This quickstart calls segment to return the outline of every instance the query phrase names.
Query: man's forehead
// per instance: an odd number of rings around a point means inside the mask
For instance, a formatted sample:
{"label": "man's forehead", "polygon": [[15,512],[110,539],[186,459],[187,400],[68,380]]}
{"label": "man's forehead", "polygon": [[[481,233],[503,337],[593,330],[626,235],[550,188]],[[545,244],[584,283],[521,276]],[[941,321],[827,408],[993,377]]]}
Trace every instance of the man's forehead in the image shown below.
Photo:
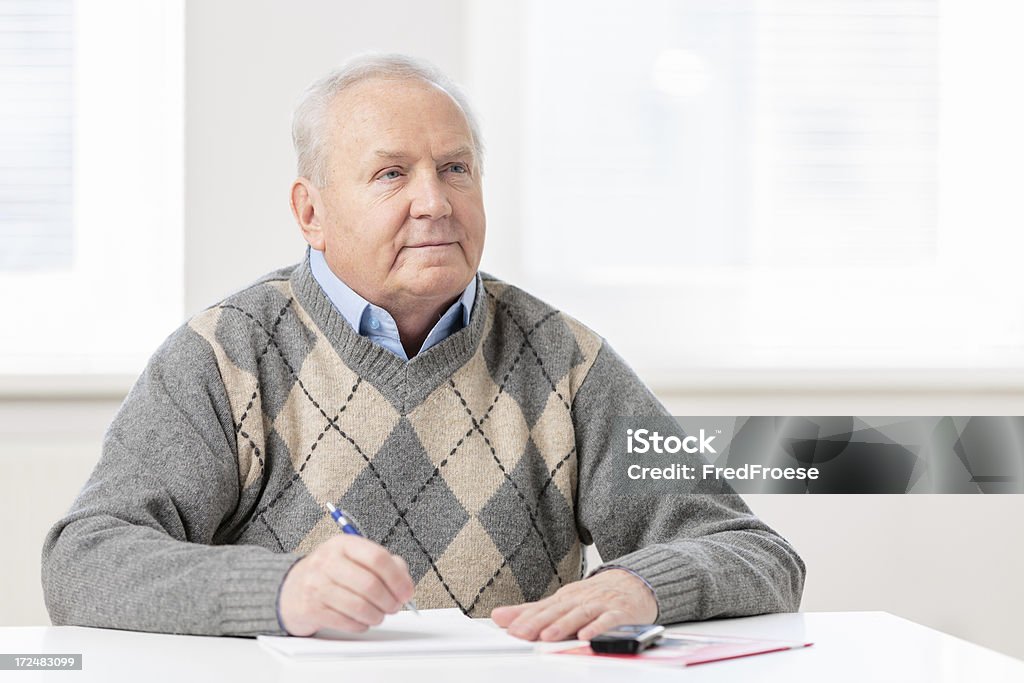
{"label": "man's forehead", "polygon": [[424,81],[411,79],[370,79],[352,86],[338,95],[332,103],[330,108],[334,141],[358,144],[364,154],[378,156],[378,152],[389,154],[408,154],[407,146],[420,146],[426,137],[436,141],[434,152],[442,155],[471,147],[471,134],[466,117],[459,105],[445,90]]}

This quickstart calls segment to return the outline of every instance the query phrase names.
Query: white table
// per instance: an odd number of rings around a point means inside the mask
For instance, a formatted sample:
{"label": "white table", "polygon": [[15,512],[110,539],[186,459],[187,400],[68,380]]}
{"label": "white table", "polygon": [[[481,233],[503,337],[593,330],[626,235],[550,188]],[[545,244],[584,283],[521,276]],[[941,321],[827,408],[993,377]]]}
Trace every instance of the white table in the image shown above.
{"label": "white table", "polygon": [[792,683],[807,681],[920,681],[929,683],[1010,681],[1024,683],[1024,662],[882,612],[780,614],[691,624],[672,628],[684,632],[812,641],[813,647],[679,669],[612,660],[547,654],[313,662],[292,662],[266,651],[252,639],[179,636],[75,627],[0,627],[0,653],[83,653],[83,670],[43,672],[0,671],[0,681],[102,681],[106,683],[174,681],[178,683],[284,681],[366,683],[381,681],[412,683],[437,680],[479,683],[539,683],[573,681],[734,681],[782,681]]}

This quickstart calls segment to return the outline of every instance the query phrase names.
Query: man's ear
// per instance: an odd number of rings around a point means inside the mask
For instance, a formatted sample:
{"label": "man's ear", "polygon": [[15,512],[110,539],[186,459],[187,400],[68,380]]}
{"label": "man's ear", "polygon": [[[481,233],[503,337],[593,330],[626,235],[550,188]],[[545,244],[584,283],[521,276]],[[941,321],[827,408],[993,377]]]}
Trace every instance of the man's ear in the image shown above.
{"label": "man's ear", "polygon": [[324,212],[324,206],[318,189],[308,178],[298,177],[291,186],[290,203],[293,214],[307,243],[314,249],[324,252],[325,244],[322,220]]}

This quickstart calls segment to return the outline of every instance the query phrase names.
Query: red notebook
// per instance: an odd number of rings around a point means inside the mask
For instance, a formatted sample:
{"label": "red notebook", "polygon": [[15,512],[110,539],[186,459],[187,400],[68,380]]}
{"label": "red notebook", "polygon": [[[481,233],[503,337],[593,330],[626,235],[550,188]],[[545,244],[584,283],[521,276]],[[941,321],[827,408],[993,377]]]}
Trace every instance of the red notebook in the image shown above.
{"label": "red notebook", "polygon": [[567,654],[624,659],[678,666],[689,666],[755,655],[807,647],[813,644],[809,642],[767,640],[736,637],[669,633],[656,645],[636,655],[595,654],[588,645],[557,651],[557,654]]}

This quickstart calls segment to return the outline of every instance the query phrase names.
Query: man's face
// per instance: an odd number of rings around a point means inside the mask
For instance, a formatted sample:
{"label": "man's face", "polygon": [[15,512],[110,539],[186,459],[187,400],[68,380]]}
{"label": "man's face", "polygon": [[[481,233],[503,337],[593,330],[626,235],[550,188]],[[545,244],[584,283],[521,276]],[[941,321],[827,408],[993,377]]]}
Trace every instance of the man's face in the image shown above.
{"label": "man's face", "polygon": [[332,270],[365,299],[394,311],[435,304],[455,298],[471,281],[478,267],[484,242],[485,224],[480,173],[465,115],[451,97],[437,87],[421,81],[374,79],[362,82],[335,99],[330,108],[331,122],[328,135],[329,173],[327,185],[320,190],[324,212],[321,217],[325,257]]}

